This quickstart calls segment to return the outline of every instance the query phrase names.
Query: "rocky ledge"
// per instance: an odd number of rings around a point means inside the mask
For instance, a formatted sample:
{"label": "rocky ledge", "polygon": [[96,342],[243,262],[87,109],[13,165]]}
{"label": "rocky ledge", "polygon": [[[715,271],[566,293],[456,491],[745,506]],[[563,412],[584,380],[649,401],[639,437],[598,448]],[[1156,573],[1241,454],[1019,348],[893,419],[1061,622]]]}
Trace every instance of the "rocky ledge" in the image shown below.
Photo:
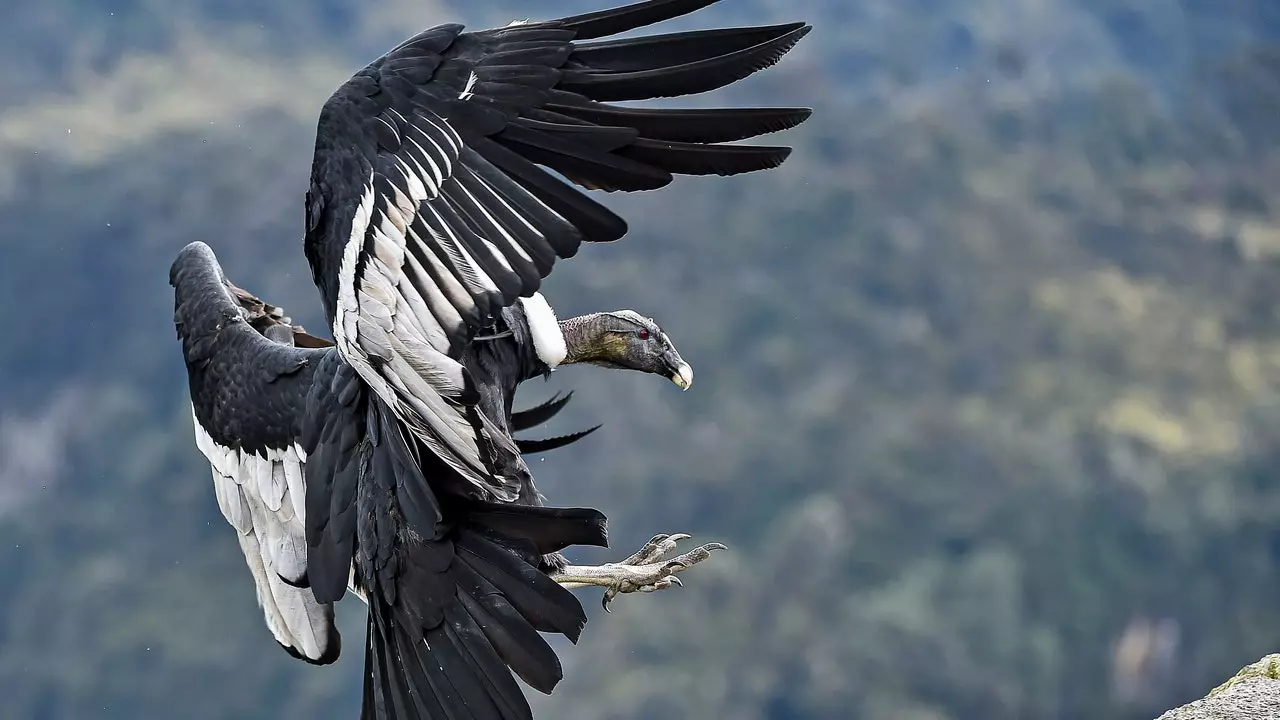
{"label": "rocky ledge", "polygon": [[1280,654],[1272,654],[1246,667],[1226,682],[1209,692],[1206,697],[1162,714],[1157,720],[1280,720]]}

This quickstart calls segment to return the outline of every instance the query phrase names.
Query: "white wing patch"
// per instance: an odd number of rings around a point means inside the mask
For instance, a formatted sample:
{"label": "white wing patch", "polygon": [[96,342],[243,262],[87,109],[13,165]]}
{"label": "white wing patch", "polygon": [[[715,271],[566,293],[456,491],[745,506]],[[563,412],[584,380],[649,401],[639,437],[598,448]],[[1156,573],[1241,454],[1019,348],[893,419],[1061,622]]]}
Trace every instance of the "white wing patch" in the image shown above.
{"label": "white wing patch", "polygon": [[[431,232],[453,233],[448,224],[425,201],[439,196],[442,174],[452,171],[452,157],[428,135],[428,170],[415,162],[415,169],[401,161],[400,167],[409,179],[402,187],[389,178],[395,195],[379,202],[371,175],[352,221],[352,227],[339,270],[339,288],[333,330],[338,351],[414,435],[489,498],[507,501],[515,499],[515,488],[502,479],[494,478],[483,459],[475,428],[452,399],[462,396],[467,383],[464,365],[450,357],[447,327],[456,330],[463,323],[457,304],[471,302],[468,291],[497,289],[456,237],[432,236],[434,241],[458,252],[454,266],[477,269],[460,283],[410,226],[423,211],[434,221],[426,223]],[[453,143],[450,130],[434,125],[448,144]],[[361,273],[356,268],[363,252],[364,264]],[[412,253],[411,242],[426,252]],[[364,252],[370,238],[373,252]]]}
{"label": "white wing patch", "polygon": [[280,644],[293,649],[313,662],[328,654],[337,637],[331,606],[318,603],[309,588],[297,588],[284,581],[299,582],[306,572],[305,505],[305,451],[295,444],[284,450],[268,450],[265,455],[249,454],[222,446],[213,440],[200,424],[192,409],[197,446],[210,463],[218,505],[228,521],[237,531],[241,547],[254,579],[257,597],[269,629]]}
{"label": "white wing patch", "polygon": [[471,72],[465,85],[464,88],[459,95],[459,100],[468,100],[475,95],[474,94],[473,90],[478,80],[478,76],[473,72]]}
{"label": "white wing patch", "polygon": [[335,316],[332,328],[336,344],[340,347],[348,344],[348,337],[354,338],[356,334],[356,321],[359,309],[353,281],[360,252],[362,248],[364,235],[369,226],[374,197],[373,188],[371,182],[365,185],[364,193],[352,221],[351,235],[345,247],[339,271],[339,281]]}

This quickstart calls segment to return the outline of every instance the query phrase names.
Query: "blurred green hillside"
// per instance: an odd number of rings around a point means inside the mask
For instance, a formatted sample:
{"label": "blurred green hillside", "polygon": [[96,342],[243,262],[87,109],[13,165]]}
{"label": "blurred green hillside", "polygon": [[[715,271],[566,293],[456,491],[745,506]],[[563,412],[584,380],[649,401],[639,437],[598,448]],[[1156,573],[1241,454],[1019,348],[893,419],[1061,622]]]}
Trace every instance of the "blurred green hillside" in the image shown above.
{"label": "blurred green hillside", "polygon": [[[552,433],[605,422],[589,440],[536,461],[539,484],[555,503],[593,505],[610,514],[613,550],[576,554],[583,561],[623,557],[655,532],[686,531],[732,548],[688,575],[684,590],[619,599],[611,616],[596,612],[598,593],[581,591],[594,616],[578,646],[562,648],[567,677],[551,698],[535,698],[541,717],[574,720],[673,718],[753,720],[1135,720],[1197,697],[1240,666],[1280,647],[1280,263],[1280,4],[1270,0],[725,0],[674,27],[810,20],[817,28],[779,67],[698,102],[815,106],[814,119],[784,137],[797,151],[780,170],[749,177],[682,179],[660,193],[608,199],[633,221],[630,236],[561,264],[544,291],[562,315],[629,306],[658,318],[697,370],[698,384],[686,395],[652,378],[570,368],[524,391],[525,406],[563,388],[578,391]],[[197,238],[214,246],[230,276],[318,331],[324,327],[299,240],[315,118],[327,94],[366,61],[423,26],[459,19],[474,27],[597,9],[605,0],[468,3],[438,0],[16,0],[0,25],[0,558],[0,718],[43,720],[166,718],[355,718],[359,702],[363,607],[344,602],[345,659],[328,669],[292,661],[266,632],[240,552],[214,501],[207,466],[194,447],[166,271],[178,248]]]}

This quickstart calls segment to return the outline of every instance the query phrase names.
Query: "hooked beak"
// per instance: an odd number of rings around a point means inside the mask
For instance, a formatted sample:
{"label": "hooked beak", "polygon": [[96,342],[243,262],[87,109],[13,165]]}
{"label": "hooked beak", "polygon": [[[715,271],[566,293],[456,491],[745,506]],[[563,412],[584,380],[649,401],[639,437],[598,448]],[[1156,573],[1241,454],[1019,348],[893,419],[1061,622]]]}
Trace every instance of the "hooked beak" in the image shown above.
{"label": "hooked beak", "polygon": [[673,383],[683,391],[687,391],[693,385],[694,374],[691,365],[686,362],[672,351],[667,358],[667,363],[670,373],[669,377]]}

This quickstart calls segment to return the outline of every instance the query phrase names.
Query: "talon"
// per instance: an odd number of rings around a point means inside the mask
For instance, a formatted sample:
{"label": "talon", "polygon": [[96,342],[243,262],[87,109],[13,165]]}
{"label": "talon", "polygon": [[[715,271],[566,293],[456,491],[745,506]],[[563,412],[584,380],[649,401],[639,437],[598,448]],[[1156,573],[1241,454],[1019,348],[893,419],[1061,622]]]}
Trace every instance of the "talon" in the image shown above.
{"label": "talon", "polygon": [[668,560],[663,560],[664,556],[674,550],[679,542],[691,538],[685,533],[655,535],[641,550],[620,563],[581,567],[569,566],[558,573],[558,582],[566,586],[596,585],[605,588],[600,607],[611,614],[611,604],[618,595],[639,592],[650,593],[675,587],[684,588],[683,581],[676,575],[709,558],[714,551],[728,549],[725,545],[717,542],[707,543]]}
{"label": "talon", "polygon": [[666,534],[659,534],[652,537],[640,550],[621,562],[622,565],[644,565],[653,558],[658,557],[665,553],[661,550],[668,541],[670,536]]}
{"label": "talon", "polygon": [[622,564],[635,566],[648,564],[656,562],[676,549],[679,542],[692,536],[683,532],[670,535],[664,534],[655,535],[641,550],[625,560]]}
{"label": "talon", "polygon": [[676,549],[680,541],[691,538],[691,535],[683,533],[677,533],[667,537],[662,541],[654,554],[649,559],[652,561],[656,561],[662,557]]}
{"label": "talon", "polygon": [[665,534],[658,534],[654,536],[643,546],[642,551],[648,550],[659,545],[667,540],[669,536]]}

